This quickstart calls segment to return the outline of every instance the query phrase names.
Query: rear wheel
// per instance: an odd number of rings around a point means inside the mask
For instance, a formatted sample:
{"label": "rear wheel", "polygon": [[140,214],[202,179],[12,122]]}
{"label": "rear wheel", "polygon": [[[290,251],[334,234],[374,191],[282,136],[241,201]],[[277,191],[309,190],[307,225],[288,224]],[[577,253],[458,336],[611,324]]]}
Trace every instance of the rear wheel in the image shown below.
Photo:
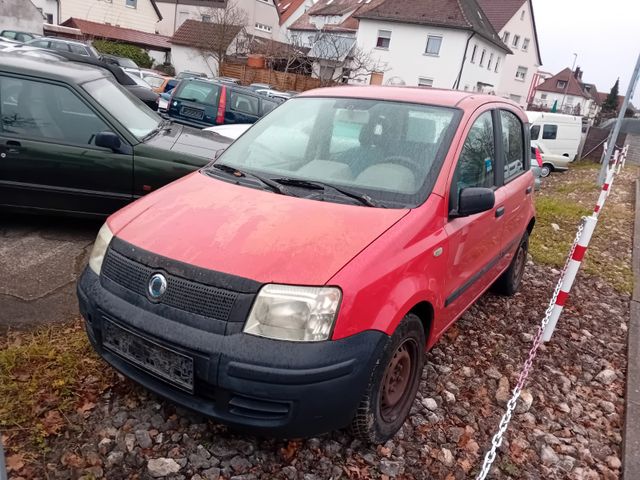
{"label": "rear wheel", "polygon": [[548,177],[551,173],[554,170],[552,165],[548,164],[544,164],[541,168],[541,176],[544,177]]}
{"label": "rear wheel", "polygon": [[375,443],[383,443],[390,439],[400,428],[404,422],[414,401],[419,384],[424,363],[423,349],[426,343],[424,330],[420,320],[415,314],[408,314],[404,318],[388,342],[381,358],[374,370],[368,387],[350,427],[353,434],[364,441]]}
{"label": "rear wheel", "polygon": [[528,250],[528,242],[529,234],[526,232],[521,241],[509,267],[494,284],[494,288],[498,293],[509,296],[515,294],[519,289],[525,269]]}

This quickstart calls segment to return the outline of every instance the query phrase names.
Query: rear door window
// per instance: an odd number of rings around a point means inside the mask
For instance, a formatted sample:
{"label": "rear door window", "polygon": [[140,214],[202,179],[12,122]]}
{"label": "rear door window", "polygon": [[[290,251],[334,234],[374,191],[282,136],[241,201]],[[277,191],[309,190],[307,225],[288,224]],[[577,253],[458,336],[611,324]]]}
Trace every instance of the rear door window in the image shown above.
{"label": "rear door window", "polygon": [[16,32],[12,31],[4,31],[2,34],[3,37],[14,40],[15,38],[16,40]]}
{"label": "rear door window", "polygon": [[504,175],[505,181],[508,181],[525,171],[524,148],[524,133],[522,124],[514,113],[507,111],[501,110],[500,115],[502,131],[502,137],[504,160]]}
{"label": "rear door window", "polygon": [[539,136],[540,130],[540,126],[538,125],[533,125],[530,130],[531,140],[537,140]]}
{"label": "rear door window", "polygon": [[79,45],[71,44],[69,44],[69,47],[72,53],[85,56],[88,56],[87,52],[85,48]]}
{"label": "rear door window", "polygon": [[212,83],[195,81],[185,81],[180,87],[175,96],[176,99],[208,104],[217,107],[220,89],[218,85]]}
{"label": "rear door window", "polygon": [[280,105],[279,104],[279,103],[270,100],[262,99],[262,115],[266,115]]}
{"label": "rear door window", "polygon": [[231,91],[229,98],[229,108],[234,111],[245,114],[255,116],[259,116],[259,101],[256,97],[235,91]]}
{"label": "rear door window", "polygon": [[70,52],[69,46],[68,44],[63,42],[51,41],[51,48],[57,50],[65,52]]}
{"label": "rear door window", "polygon": [[543,128],[543,132],[542,137],[544,139],[556,139],[557,137],[558,126],[553,124],[545,124]]}
{"label": "rear door window", "polygon": [[38,40],[29,44],[30,45],[35,47],[44,48],[48,48],[50,42],[47,40]]}

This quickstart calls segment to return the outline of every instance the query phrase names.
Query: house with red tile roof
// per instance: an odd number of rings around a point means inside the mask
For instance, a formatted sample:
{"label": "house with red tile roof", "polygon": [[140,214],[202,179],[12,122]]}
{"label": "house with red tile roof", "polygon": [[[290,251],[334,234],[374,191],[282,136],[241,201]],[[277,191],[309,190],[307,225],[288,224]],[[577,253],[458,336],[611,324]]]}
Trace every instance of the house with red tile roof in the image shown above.
{"label": "house with red tile roof", "polygon": [[288,37],[288,28],[312,7],[317,2],[314,0],[278,0],[276,5],[278,9],[280,26],[281,26],[281,35],[284,39]]}
{"label": "house with red tile roof", "polygon": [[583,81],[583,71],[578,67],[573,71],[568,67],[547,79],[535,88],[535,93],[531,102],[532,107],[539,110],[552,109],[555,103],[557,112],[583,116],[591,120],[598,114],[601,102],[601,97],[595,85]]}
{"label": "house with red tile roof", "polygon": [[532,0],[477,0],[480,6],[504,43],[511,49],[512,54],[507,56],[503,64],[499,69],[500,77],[496,94],[502,97],[510,99],[526,108],[529,92],[533,84],[535,75],[542,63]]}
{"label": "house with red tile roof", "polygon": [[378,72],[360,79],[359,83],[386,83],[391,82],[415,86],[455,89],[493,93],[497,91],[506,57],[512,52],[503,42],[487,16],[476,0],[387,0],[353,16],[360,22],[357,34],[357,45],[360,51],[368,52],[383,68]]}

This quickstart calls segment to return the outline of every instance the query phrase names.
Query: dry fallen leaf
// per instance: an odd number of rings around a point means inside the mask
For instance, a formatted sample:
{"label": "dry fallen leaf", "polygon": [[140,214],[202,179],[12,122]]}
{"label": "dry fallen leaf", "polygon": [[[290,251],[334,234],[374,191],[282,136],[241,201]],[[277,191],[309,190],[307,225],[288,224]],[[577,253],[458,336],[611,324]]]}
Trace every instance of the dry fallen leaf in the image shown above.
{"label": "dry fallen leaf", "polygon": [[44,431],[47,435],[51,435],[56,434],[63,428],[65,424],[64,420],[62,416],[58,410],[49,410],[45,415],[42,422]]}
{"label": "dry fallen leaf", "polygon": [[6,467],[8,472],[17,472],[24,467],[24,456],[21,454],[16,454],[6,457]]}
{"label": "dry fallen leaf", "polygon": [[290,462],[297,453],[300,446],[300,441],[289,441],[286,447],[281,449],[282,455],[285,461]]}
{"label": "dry fallen leaf", "polygon": [[76,409],[79,414],[85,415],[88,414],[91,410],[95,408],[96,404],[93,402],[89,401],[85,401],[85,403]]}

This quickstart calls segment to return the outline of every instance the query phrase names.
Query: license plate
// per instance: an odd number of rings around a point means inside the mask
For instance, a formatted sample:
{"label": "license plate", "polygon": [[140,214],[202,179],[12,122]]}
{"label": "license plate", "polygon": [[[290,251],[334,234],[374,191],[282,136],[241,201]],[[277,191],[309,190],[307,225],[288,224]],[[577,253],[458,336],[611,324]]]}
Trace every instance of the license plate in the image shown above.
{"label": "license plate", "polygon": [[182,107],[180,111],[180,114],[186,117],[199,120],[203,119],[204,115],[204,111],[197,109],[189,107]]}
{"label": "license plate", "polygon": [[166,382],[191,393],[193,392],[194,379],[194,367],[192,358],[158,344],[131,331],[105,318],[103,324],[103,346],[139,368]]}

